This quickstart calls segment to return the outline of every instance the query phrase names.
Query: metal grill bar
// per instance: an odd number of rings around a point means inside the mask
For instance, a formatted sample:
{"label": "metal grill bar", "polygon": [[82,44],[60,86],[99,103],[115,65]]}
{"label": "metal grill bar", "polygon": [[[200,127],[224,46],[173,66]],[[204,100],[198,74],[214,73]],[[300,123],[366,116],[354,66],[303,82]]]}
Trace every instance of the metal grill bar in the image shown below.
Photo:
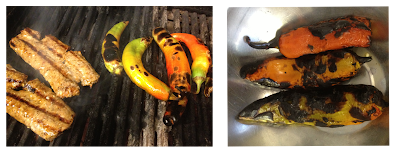
{"label": "metal grill bar", "polygon": [[[111,75],[105,68],[100,51],[104,35],[112,26],[118,22],[126,20],[131,21],[121,37],[120,46],[121,53],[127,42],[140,37],[151,36],[152,29],[156,27],[165,27],[170,33],[179,32],[190,33],[202,39],[212,52],[212,14],[210,9],[198,9],[194,7],[167,7],[163,6],[155,7],[148,6],[128,7],[47,7],[7,7],[7,41],[18,34],[24,27],[29,27],[40,32],[42,36],[50,34],[56,37],[76,51],[80,51],[100,76],[100,81],[91,87],[81,87],[81,95],[63,100],[76,112],[76,116],[70,129],[64,131],[62,135],[50,142],[44,140],[13,118],[7,115],[7,146],[138,146],[212,146],[212,98],[206,98],[201,90],[201,94],[190,96],[187,108],[180,123],[169,128],[163,124],[162,119],[166,106],[166,102],[158,100],[148,94],[131,82],[126,74],[119,76]],[[142,61],[147,70],[167,84],[167,73],[165,67],[165,56],[154,41],[143,55]],[[45,84],[49,85],[39,73],[27,64],[8,46],[7,51],[7,62],[15,68],[29,76],[28,80],[38,78]],[[190,52],[186,49],[186,53],[191,64]],[[197,14],[196,9],[206,13]]]}

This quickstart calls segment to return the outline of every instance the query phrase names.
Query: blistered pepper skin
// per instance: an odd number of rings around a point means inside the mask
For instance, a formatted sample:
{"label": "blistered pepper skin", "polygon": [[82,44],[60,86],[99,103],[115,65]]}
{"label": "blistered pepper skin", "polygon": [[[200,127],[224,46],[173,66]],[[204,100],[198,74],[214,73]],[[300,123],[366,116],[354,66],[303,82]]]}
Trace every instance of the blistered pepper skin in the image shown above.
{"label": "blistered pepper skin", "polygon": [[172,36],[179,41],[183,42],[188,48],[191,54],[193,61],[191,68],[192,74],[192,81],[196,82],[197,88],[195,94],[199,94],[202,83],[206,80],[207,76],[206,76],[208,71],[211,64],[212,63],[209,49],[208,49],[200,39],[193,35],[185,33],[172,33],[171,36]]}
{"label": "blistered pepper skin", "polygon": [[182,47],[178,41],[174,38],[163,28],[158,27],[153,30],[153,37],[165,55],[167,72],[169,81],[169,85],[174,92],[190,92],[190,88],[191,71],[189,63],[186,55]]}
{"label": "blistered pepper skin", "polygon": [[118,23],[111,28],[106,34],[102,44],[102,49],[101,51],[102,57],[104,61],[105,66],[109,72],[115,74],[120,75],[123,70],[123,65],[121,59],[121,54],[119,50],[119,41],[122,33],[127,25],[128,25],[129,21],[124,21]]}
{"label": "blistered pepper skin", "polygon": [[304,89],[318,87],[327,87],[338,84],[349,79],[357,74],[363,63],[371,61],[372,57],[360,57],[352,51],[343,49],[341,50],[330,51],[317,54],[303,56],[295,59],[282,57],[277,57],[271,58],[242,67],[240,73],[242,77],[248,80],[265,86],[290,89],[297,88],[302,88]]}
{"label": "blistered pepper skin", "polygon": [[382,109],[388,107],[388,103],[384,102],[382,93],[376,88],[370,85],[337,85],[332,87],[320,89],[308,90],[290,90],[277,93],[256,101],[244,108],[238,115],[238,119],[244,123],[253,122],[257,122],[266,123],[274,125],[297,124],[302,124],[314,126],[329,127],[337,127],[349,125],[355,125],[378,118],[382,113]]}
{"label": "blistered pepper skin", "polygon": [[[169,85],[173,92],[179,94],[182,98],[186,98],[189,93],[191,92],[191,88],[190,84],[191,80],[191,71],[189,63],[186,55],[180,43],[174,38],[163,28],[158,27],[152,30],[152,34],[154,39],[164,54],[166,61],[166,65],[168,77],[168,81]],[[171,114],[171,116],[164,116],[164,123],[167,125],[171,125],[177,122],[177,121],[183,113],[188,101],[180,100],[178,104],[180,109],[179,110],[179,117],[175,114]],[[172,104],[168,102],[167,107],[168,109],[168,104]],[[165,120],[169,118],[171,120]],[[168,113],[165,114],[168,115]]]}
{"label": "blistered pepper skin", "polygon": [[248,36],[244,36],[244,40],[250,47],[258,49],[268,49],[274,47],[278,47],[281,54],[288,58],[297,58],[304,55],[311,54],[315,54],[326,51],[332,50],[336,50],[351,47],[369,47],[371,42],[371,23],[369,18],[350,15],[348,16],[322,21],[308,26],[296,28],[275,38],[269,42],[252,42]]}
{"label": "blistered pepper skin", "polygon": [[132,41],[127,44],[123,52],[122,61],[124,68],[125,72],[136,85],[147,92],[153,96],[157,99],[165,101],[170,100],[178,100],[179,98],[173,94],[170,88],[163,82],[148,72],[144,67],[142,63],[142,56],[145,51],[149,45],[152,41],[152,37],[145,37],[143,38],[139,38]]}

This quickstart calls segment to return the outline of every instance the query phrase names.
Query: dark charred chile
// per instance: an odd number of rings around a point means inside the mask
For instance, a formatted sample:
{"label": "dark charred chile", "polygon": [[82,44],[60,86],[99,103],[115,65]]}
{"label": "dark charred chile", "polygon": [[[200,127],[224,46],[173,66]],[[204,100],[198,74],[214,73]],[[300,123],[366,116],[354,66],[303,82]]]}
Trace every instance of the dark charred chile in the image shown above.
{"label": "dark charred chile", "polygon": [[[269,42],[251,42],[248,36],[244,36],[244,41],[253,48],[258,49],[267,49],[273,47],[278,47],[280,52],[287,58],[297,58],[304,55],[313,54],[331,50],[336,50],[351,47],[368,47],[371,41],[370,39],[371,35],[370,20],[369,18],[353,16],[344,17],[323,21],[307,26],[294,29],[275,38]],[[275,45],[276,40],[279,40],[277,45]]]}
{"label": "dark charred chile", "polygon": [[347,49],[331,51],[311,55],[307,55],[294,59],[282,57],[269,58],[263,61],[258,61],[254,63],[246,65],[240,69],[240,76],[250,81],[266,86],[281,88],[287,88],[291,89],[296,88],[302,88],[327,87],[338,84],[349,79],[357,74],[358,71],[363,63],[373,60],[369,57],[360,57],[352,51]]}
{"label": "dark charred chile", "polygon": [[122,33],[127,25],[128,25],[129,21],[123,21],[114,25],[106,34],[103,41],[102,46],[101,52],[104,62],[105,66],[109,72],[115,74],[120,75],[120,74],[123,70],[123,66],[121,58],[121,54],[119,50],[119,40],[121,36]]}
{"label": "dark charred chile", "polygon": [[382,109],[389,105],[383,100],[383,94],[373,86],[369,85],[337,85],[327,88],[318,88],[311,90],[307,90],[301,89],[284,91],[277,93],[256,101],[250,104],[241,111],[238,116],[239,120],[258,122],[264,122],[274,124],[292,124],[299,123],[316,126],[327,127],[338,127],[348,125],[360,124],[365,121],[374,120],[382,114]]}

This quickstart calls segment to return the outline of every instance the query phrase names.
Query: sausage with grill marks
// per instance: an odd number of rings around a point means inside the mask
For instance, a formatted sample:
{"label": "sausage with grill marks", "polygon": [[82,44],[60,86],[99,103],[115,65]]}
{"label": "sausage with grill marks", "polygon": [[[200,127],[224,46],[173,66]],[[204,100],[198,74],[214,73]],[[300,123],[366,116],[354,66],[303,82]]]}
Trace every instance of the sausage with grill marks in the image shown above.
{"label": "sausage with grill marks", "polygon": [[[7,84],[6,91],[6,112],[11,116],[29,128],[35,133],[47,141],[50,141],[54,139],[58,136],[65,130],[69,128],[73,122],[75,115],[71,108],[48,87],[42,83],[37,79],[26,82],[23,83],[23,87],[19,88],[14,88],[11,84]],[[19,80],[11,74],[19,73],[23,74],[17,71],[7,71],[7,77],[9,77],[14,81]],[[9,80],[5,81],[9,83]]]}
{"label": "sausage with grill marks", "polygon": [[50,85],[57,95],[59,97],[63,98],[75,96],[80,94],[80,89],[79,85],[70,78],[69,79],[68,71],[56,64],[39,50],[47,48],[41,42],[37,40],[40,36],[38,32],[30,29],[31,28],[25,28],[20,34],[13,38],[9,42],[10,46],[21,58],[35,69],[39,71]]}

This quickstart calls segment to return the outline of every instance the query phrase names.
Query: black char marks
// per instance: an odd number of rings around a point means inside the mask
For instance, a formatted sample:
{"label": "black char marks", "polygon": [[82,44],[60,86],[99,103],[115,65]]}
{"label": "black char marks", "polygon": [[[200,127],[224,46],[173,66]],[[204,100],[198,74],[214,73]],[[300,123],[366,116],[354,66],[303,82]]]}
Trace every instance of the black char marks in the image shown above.
{"label": "black char marks", "polygon": [[370,117],[367,117],[363,115],[363,111],[360,109],[356,107],[352,107],[349,112],[351,116],[357,119],[363,120],[365,121],[370,120]]}
{"label": "black char marks", "polygon": [[322,40],[325,39],[325,35],[329,34],[335,31],[336,31],[337,34],[339,32],[344,28],[352,25],[351,24],[349,21],[345,20],[337,20],[339,21],[329,22],[325,22],[312,25],[308,27],[308,28],[312,34],[313,35],[318,37]]}
{"label": "black char marks", "polygon": [[254,74],[260,66],[262,63],[263,65],[264,60],[260,60],[255,62],[244,66],[240,69],[240,73],[239,73],[241,77],[242,78],[246,78],[246,75],[249,74]]}
{"label": "black char marks", "polygon": [[309,114],[307,111],[301,110],[300,111],[299,104],[300,103],[299,101],[302,96],[306,96],[300,91],[293,91],[295,92],[283,91],[285,92],[280,92],[278,96],[278,100],[281,102],[280,105],[285,117],[287,117],[288,120],[292,120],[299,123],[305,122],[306,119]]}
{"label": "black char marks", "polygon": [[313,51],[314,46],[313,48],[313,46],[309,44],[308,47],[310,50],[311,51]]}
{"label": "black char marks", "polygon": [[332,73],[337,71],[336,60],[337,59],[329,59],[328,61],[329,67],[329,71],[332,72]]}
{"label": "black char marks", "polygon": [[117,41],[117,40],[113,35],[109,34],[105,37],[104,49],[105,47],[104,56],[105,61],[109,62],[114,60],[118,60],[118,58],[117,51],[119,50],[115,44],[114,45],[113,41]]}
{"label": "black char marks", "polygon": [[158,35],[157,40],[159,43],[160,41],[161,43],[162,39],[167,39],[172,37],[170,34],[165,31],[163,32],[162,33]]}
{"label": "black char marks", "polygon": [[181,46],[177,46],[176,45],[175,50],[180,51],[184,51],[182,47]]}
{"label": "black char marks", "polygon": [[310,26],[308,28],[312,35],[319,37],[321,40],[325,39],[326,34],[335,33],[334,36],[336,38],[340,37],[344,33],[348,31],[352,28],[356,28],[366,30],[371,30],[369,27],[362,22],[358,20],[352,16],[347,16],[349,17],[344,17],[337,20],[333,20],[325,22],[321,22]]}
{"label": "black char marks", "polygon": [[160,32],[166,30],[164,28],[158,27],[154,29],[153,32],[154,34],[158,34]]}

